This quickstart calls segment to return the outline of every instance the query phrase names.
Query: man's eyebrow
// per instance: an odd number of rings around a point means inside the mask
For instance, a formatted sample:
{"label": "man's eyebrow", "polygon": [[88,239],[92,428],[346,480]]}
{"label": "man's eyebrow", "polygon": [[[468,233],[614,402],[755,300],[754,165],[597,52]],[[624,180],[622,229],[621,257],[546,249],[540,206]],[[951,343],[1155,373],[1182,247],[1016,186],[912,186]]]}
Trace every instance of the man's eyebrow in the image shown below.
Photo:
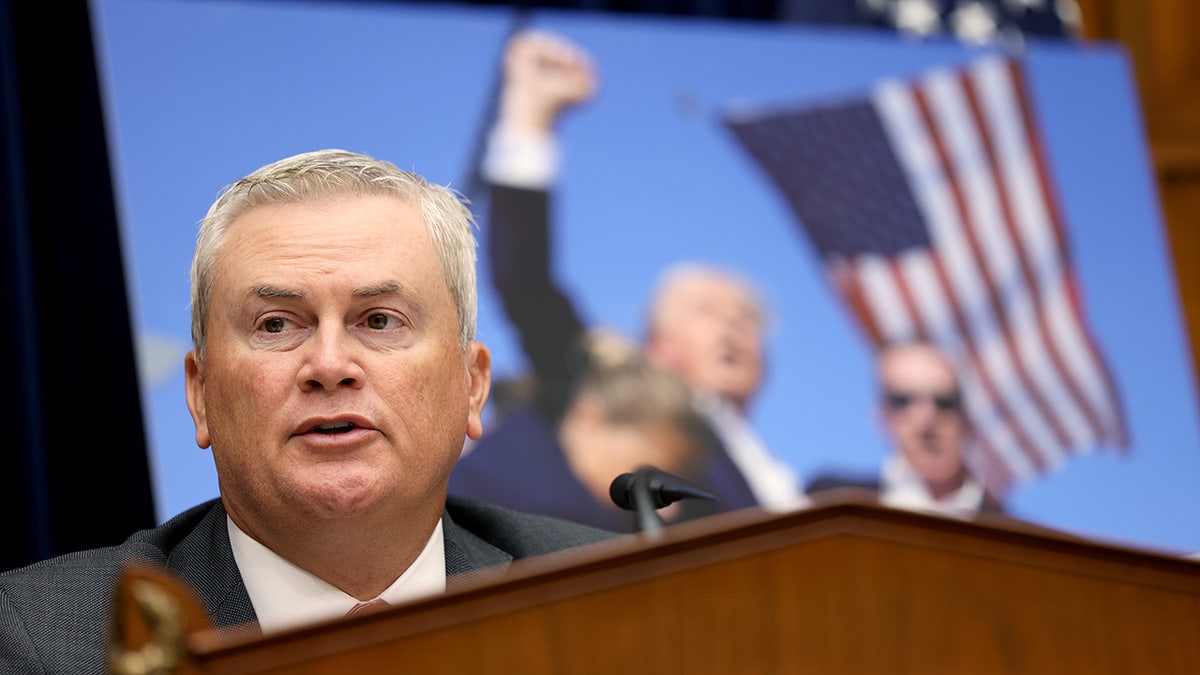
{"label": "man's eyebrow", "polygon": [[261,285],[252,289],[250,296],[260,298],[300,298],[304,297],[302,292],[296,290],[283,288],[271,285]]}
{"label": "man's eyebrow", "polygon": [[372,286],[353,290],[353,296],[357,298],[369,298],[385,296],[399,296],[404,299],[410,301],[415,301],[419,295],[414,293],[406,286],[398,282],[391,281]]}
{"label": "man's eyebrow", "polygon": [[[356,298],[362,299],[394,295],[410,300],[415,300],[417,295],[409,291],[408,287],[397,282],[391,281],[372,286],[355,289],[351,294]],[[263,284],[253,288],[248,295],[255,298],[292,298],[301,299],[306,297],[304,293],[298,290],[280,287],[268,284]]]}

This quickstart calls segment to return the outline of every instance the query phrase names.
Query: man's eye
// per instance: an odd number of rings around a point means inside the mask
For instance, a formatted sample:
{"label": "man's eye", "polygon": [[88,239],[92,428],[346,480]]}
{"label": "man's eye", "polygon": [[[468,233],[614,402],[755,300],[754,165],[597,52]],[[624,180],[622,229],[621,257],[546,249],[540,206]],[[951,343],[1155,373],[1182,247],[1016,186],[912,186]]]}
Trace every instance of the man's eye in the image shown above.
{"label": "man's eye", "polygon": [[277,317],[271,317],[264,320],[262,327],[265,332],[272,333],[280,333],[284,331],[286,327],[286,322],[283,318]]}
{"label": "man's eye", "polygon": [[369,328],[377,330],[383,330],[391,327],[395,320],[389,315],[380,313],[376,313],[368,316],[365,323]]}

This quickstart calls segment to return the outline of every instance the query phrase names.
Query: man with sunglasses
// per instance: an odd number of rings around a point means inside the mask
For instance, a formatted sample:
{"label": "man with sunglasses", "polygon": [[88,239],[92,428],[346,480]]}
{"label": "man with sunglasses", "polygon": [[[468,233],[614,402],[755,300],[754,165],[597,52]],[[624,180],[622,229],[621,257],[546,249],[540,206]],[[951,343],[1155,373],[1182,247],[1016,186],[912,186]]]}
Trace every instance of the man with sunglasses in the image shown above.
{"label": "man with sunglasses", "polygon": [[970,461],[973,437],[952,359],[934,345],[926,342],[907,342],[883,346],[877,355],[877,373],[880,392],[879,417],[894,450],[884,460],[878,478],[859,480],[831,475],[815,479],[809,486],[810,493],[841,486],[859,486],[878,490],[881,502],[890,506],[931,510],[953,514],[968,514],[978,511],[1000,512],[1002,507],[972,472]]}

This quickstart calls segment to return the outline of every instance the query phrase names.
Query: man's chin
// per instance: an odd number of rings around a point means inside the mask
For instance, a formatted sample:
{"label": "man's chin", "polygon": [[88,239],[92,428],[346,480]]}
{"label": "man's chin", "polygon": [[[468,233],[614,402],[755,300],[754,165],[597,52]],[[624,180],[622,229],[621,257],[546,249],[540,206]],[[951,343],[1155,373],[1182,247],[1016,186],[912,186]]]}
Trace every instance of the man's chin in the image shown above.
{"label": "man's chin", "polygon": [[341,519],[352,518],[372,511],[380,505],[384,492],[376,481],[359,476],[345,476],[337,480],[320,480],[316,482],[294,486],[295,505],[312,517],[327,519]]}
{"label": "man's chin", "polygon": [[916,468],[918,474],[928,483],[942,485],[956,485],[961,484],[962,474],[961,468],[957,466],[927,465]]}
{"label": "man's chin", "polygon": [[747,401],[752,397],[758,386],[758,379],[747,374],[738,372],[733,373],[725,372],[712,378],[708,388],[724,397],[739,401]]}
{"label": "man's chin", "polygon": [[311,518],[322,520],[347,520],[366,515],[375,510],[376,504],[368,501],[343,499],[339,500],[327,499],[322,501],[306,504],[305,509]]}

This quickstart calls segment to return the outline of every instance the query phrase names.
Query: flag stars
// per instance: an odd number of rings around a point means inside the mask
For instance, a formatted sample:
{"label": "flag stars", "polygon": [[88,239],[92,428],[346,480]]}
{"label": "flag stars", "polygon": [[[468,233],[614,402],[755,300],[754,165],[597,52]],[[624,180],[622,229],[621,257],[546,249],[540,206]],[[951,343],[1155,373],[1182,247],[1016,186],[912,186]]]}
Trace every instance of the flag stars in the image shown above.
{"label": "flag stars", "polygon": [[923,37],[938,33],[941,27],[941,19],[937,8],[931,0],[896,0],[891,9],[893,22],[897,29],[906,34]]}
{"label": "flag stars", "polygon": [[1046,0],[1005,0],[1005,4],[1014,12],[1041,11],[1045,11],[1046,7]]}
{"label": "flag stars", "polygon": [[1055,0],[1054,4],[1056,13],[1066,27],[1069,33],[1073,35],[1078,35],[1082,29],[1082,13],[1079,5],[1076,0]]}
{"label": "flag stars", "polygon": [[896,0],[859,0],[859,5],[867,11],[879,15],[884,15],[889,8],[888,6],[890,2],[894,2]]}
{"label": "flag stars", "polygon": [[949,18],[952,29],[955,35],[964,42],[975,44],[984,44],[994,40],[997,36],[998,30],[997,19],[989,7],[980,2],[967,2],[957,6]]}
{"label": "flag stars", "polygon": [[901,35],[921,40],[941,36],[952,36],[963,43],[978,45],[1002,40],[1009,46],[1020,47],[1026,34],[1066,37],[1078,36],[1081,24],[1078,0],[855,0],[855,5],[863,20],[873,25],[885,24]]}

